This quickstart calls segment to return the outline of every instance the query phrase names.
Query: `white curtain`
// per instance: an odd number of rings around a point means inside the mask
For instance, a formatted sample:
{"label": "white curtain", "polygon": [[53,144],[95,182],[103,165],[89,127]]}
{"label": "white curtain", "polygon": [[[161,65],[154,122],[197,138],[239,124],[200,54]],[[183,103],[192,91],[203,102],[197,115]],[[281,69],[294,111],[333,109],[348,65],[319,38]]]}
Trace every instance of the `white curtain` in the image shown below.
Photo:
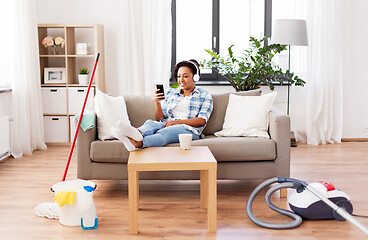
{"label": "white curtain", "polygon": [[11,46],[13,51],[11,72],[12,86],[12,112],[14,120],[13,124],[12,133],[13,140],[12,145],[12,155],[15,157],[20,157],[24,154],[31,154],[33,150],[46,149],[44,138],[42,110],[41,90],[40,85],[40,67],[38,55],[38,40],[36,14],[36,4],[35,0],[12,0],[13,19],[9,19],[9,24],[13,24],[13,35],[8,37],[14,40]]}
{"label": "white curtain", "polygon": [[116,9],[118,18],[117,22],[118,50],[119,94],[146,95],[153,95],[154,87],[154,83],[164,83],[167,88],[170,75],[171,59],[171,0],[158,0],[154,1],[144,0],[127,0],[121,1],[117,0],[116,5]]}
{"label": "white curtain", "polygon": [[[13,6],[11,1],[0,1],[0,28],[3,33],[6,33],[1,35],[0,42],[0,53],[3,55],[0,58],[0,88],[11,88],[10,70],[9,70],[11,65],[9,61],[12,55],[12,50],[9,46],[12,42],[13,38],[5,37],[3,36],[11,36],[13,28],[10,23],[8,19],[12,17],[11,11],[12,13]],[[5,104],[0,102],[1,105]],[[2,106],[0,106],[0,110],[1,108]]]}
{"label": "white curtain", "polygon": [[[277,0],[273,2],[273,6],[277,6],[278,13],[273,10],[273,19],[282,18],[290,18],[305,19],[307,22],[309,46],[305,47],[292,47],[291,56],[291,71],[293,71],[300,77],[306,81],[305,87],[291,87],[290,102],[290,114],[292,126],[297,141],[315,145],[330,143],[337,143],[341,142],[342,133],[343,107],[343,56],[341,51],[342,47],[342,14],[343,12],[341,0]],[[288,8],[287,13],[284,8]]]}

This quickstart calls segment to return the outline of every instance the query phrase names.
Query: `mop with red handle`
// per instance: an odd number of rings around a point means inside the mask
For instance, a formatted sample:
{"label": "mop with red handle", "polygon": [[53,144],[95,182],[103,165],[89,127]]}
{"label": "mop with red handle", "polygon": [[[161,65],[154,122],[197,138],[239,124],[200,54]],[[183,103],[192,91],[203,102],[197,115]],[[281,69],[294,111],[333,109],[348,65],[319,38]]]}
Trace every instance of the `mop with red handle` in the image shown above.
{"label": "mop with red handle", "polygon": [[83,115],[88,97],[91,86],[94,76],[98,61],[100,54],[101,53],[98,53],[94,64],[93,70],[89,83],[87,91],[83,105],[78,122],[74,136],[74,138],[72,144],[70,148],[66,165],[63,176],[62,181],[65,181],[66,177],[69,167],[75,144],[76,140],[79,130],[80,125],[83,117]]}
{"label": "mop with red handle", "polygon": [[[73,151],[78,133],[79,129],[82,119],[89,93],[93,80],[98,61],[100,54],[101,53],[98,53],[94,64],[93,71],[91,77],[89,81],[88,89],[85,97],[82,109],[80,115],[72,144],[70,148],[67,161],[62,180],[62,182],[65,182],[66,177],[69,167]],[[58,203],[54,202],[44,202],[46,203],[42,203],[35,207],[34,211],[35,211],[36,215],[43,217],[46,217],[52,219],[58,219],[59,217],[59,213],[57,210]],[[97,224],[95,227],[91,228],[83,228],[83,225],[82,228],[85,229],[93,229],[97,227]],[[52,187],[50,191],[54,191]]]}

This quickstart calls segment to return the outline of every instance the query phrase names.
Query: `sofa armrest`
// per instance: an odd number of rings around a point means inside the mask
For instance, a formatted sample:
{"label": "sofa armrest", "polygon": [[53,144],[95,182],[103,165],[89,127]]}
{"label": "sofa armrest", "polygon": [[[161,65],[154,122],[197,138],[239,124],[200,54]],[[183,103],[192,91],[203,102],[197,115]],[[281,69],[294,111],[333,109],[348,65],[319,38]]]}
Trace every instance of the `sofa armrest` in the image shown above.
{"label": "sofa armrest", "polygon": [[91,167],[90,150],[92,141],[96,140],[97,138],[97,129],[96,124],[97,126],[97,120],[95,115],[95,126],[85,131],[80,127],[78,132],[77,143],[76,141],[77,161],[77,177],[81,179],[91,179]]}
{"label": "sofa armrest", "polygon": [[290,117],[276,108],[272,108],[272,109],[269,115],[269,132],[271,139],[276,142],[276,157],[275,161],[276,165],[276,176],[283,176],[290,177]]}

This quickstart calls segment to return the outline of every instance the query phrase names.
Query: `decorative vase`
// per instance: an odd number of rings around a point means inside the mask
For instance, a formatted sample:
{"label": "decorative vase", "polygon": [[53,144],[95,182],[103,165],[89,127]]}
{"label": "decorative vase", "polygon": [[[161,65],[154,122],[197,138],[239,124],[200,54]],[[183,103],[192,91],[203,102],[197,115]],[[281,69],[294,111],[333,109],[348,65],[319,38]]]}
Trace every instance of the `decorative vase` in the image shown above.
{"label": "decorative vase", "polygon": [[55,44],[54,46],[53,44],[52,49],[52,55],[58,55],[57,49]]}
{"label": "decorative vase", "polygon": [[89,83],[88,74],[78,74],[78,80],[80,85],[88,85]]}

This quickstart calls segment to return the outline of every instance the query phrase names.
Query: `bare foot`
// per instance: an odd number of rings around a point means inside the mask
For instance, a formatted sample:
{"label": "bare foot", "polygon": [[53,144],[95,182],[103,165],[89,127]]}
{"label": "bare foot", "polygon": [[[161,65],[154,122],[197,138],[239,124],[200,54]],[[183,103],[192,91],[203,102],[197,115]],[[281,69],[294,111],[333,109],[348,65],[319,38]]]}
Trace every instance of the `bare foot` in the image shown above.
{"label": "bare foot", "polygon": [[133,139],[129,137],[127,137],[130,142],[137,148],[139,148],[143,146],[143,141],[136,141]]}

